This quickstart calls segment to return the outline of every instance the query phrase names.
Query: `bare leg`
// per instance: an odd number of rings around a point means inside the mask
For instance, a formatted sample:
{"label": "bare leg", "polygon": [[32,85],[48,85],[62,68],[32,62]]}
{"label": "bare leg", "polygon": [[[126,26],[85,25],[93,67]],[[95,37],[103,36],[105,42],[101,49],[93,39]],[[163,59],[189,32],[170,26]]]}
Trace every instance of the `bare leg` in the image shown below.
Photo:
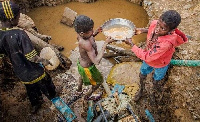
{"label": "bare leg", "polygon": [[136,94],[134,100],[135,101],[137,102],[141,97],[143,93],[143,90],[145,86],[144,87],[144,82],[147,76],[146,75],[142,75],[140,72],[139,76],[140,78],[140,88],[138,92]]}
{"label": "bare leg", "polygon": [[85,99],[87,99],[91,96],[93,92],[97,90],[99,88],[100,84],[98,85],[92,86],[92,87],[85,96]]}
{"label": "bare leg", "polygon": [[109,96],[113,95],[112,94],[108,85],[106,82],[106,80],[104,80],[104,82],[102,84],[105,90],[107,95]]}
{"label": "bare leg", "polygon": [[163,96],[163,88],[167,80],[164,78],[164,79],[157,81],[154,80],[153,83],[153,90],[156,98],[158,98],[158,100],[161,100]]}
{"label": "bare leg", "polygon": [[79,77],[79,83],[78,87],[77,92],[81,92],[82,90],[83,81],[81,77]]}
{"label": "bare leg", "polygon": [[157,80],[158,81],[154,80],[154,78],[152,79],[153,81],[153,88],[151,92],[150,93],[150,102],[151,106],[155,106],[156,104],[156,102],[158,102],[162,100],[163,96],[163,88],[165,84],[166,80],[167,79]]}

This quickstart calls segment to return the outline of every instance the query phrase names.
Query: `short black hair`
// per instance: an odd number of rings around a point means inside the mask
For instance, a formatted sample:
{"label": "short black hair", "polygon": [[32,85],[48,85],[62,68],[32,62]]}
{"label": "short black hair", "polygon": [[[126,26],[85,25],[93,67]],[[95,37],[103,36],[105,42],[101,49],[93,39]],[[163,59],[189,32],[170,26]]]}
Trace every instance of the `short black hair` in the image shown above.
{"label": "short black hair", "polygon": [[165,12],[160,16],[160,18],[164,23],[165,21],[165,23],[169,28],[171,30],[175,29],[176,28],[177,28],[181,21],[181,17],[179,13],[177,11],[173,10],[169,10]]}
{"label": "short black hair", "polygon": [[89,31],[94,27],[94,23],[92,19],[84,15],[79,15],[79,17],[78,15],[74,21],[74,26],[75,30],[77,33],[81,33],[81,32],[85,33]]}
{"label": "short black hair", "polygon": [[[20,14],[20,9],[18,5],[10,1],[3,1],[5,2],[1,2],[0,5],[0,21],[4,22],[8,20],[13,19],[19,14]],[[7,6],[8,9],[6,9]]]}

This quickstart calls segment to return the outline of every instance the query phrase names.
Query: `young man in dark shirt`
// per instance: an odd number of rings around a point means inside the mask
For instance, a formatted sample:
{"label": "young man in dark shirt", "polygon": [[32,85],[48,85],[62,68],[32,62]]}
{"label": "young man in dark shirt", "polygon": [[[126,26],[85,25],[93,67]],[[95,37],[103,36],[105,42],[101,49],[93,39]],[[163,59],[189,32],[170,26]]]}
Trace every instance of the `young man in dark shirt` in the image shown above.
{"label": "young man in dark shirt", "polygon": [[32,113],[36,113],[39,108],[40,108],[43,101],[42,94],[42,93],[46,95],[48,99],[50,99],[54,98],[56,94],[55,87],[52,81],[50,76],[46,73],[44,68],[43,65],[45,66],[49,64],[51,64],[48,60],[40,58],[37,54],[37,53],[33,47],[31,41],[25,31],[15,28],[15,26],[17,26],[19,19],[20,15],[20,11],[18,5],[17,5],[12,2],[8,1],[5,1],[0,3],[0,20],[2,23],[2,28],[0,28],[0,54],[4,54],[9,57],[10,60],[13,66],[14,72],[16,75],[26,87],[27,93],[28,96],[32,106]]}

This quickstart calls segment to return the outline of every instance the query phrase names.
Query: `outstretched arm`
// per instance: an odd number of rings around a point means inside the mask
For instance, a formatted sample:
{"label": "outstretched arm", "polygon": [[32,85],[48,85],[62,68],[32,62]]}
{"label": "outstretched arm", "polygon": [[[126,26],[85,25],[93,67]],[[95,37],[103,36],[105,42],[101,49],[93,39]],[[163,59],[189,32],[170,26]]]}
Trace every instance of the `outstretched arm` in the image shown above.
{"label": "outstretched arm", "polygon": [[132,47],[134,46],[134,43],[132,42],[132,38],[126,38],[126,40],[124,40],[124,42]]}
{"label": "outstretched arm", "polygon": [[136,28],[135,31],[135,35],[138,35],[143,33],[147,33],[148,32],[148,28]]}
{"label": "outstretched arm", "polygon": [[102,32],[102,27],[100,27],[93,33],[93,37],[95,37],[98,33]]}
{"label": "outstretched arm", "polygon": [[160,43],[159,46],[155,46],[155,48],[151,48],[153,49],[147,51],[140,48],[136,46],[133,46],[131,50],[135,53],[136,56],[142,60],[146,61],[147,62],[151,62],[158,59],[159,58],[169,50],[172,49],[173,45],[171,43],[167,42],[163,43]]}
{"label": "outstretched arm", "polygon": [[101,50],[98,54],[97,56],[95,53],[95,49],[91,46],[93,45],[89,44],[85,45],[85,48],[90,59],[94,64],[98,65],[100,62],[104,54],[104,52],[106,48],[107,44],[108,44],[114,41],[114,40],[111,39],[111,37],[108,37],[104,43],[102,49]]}

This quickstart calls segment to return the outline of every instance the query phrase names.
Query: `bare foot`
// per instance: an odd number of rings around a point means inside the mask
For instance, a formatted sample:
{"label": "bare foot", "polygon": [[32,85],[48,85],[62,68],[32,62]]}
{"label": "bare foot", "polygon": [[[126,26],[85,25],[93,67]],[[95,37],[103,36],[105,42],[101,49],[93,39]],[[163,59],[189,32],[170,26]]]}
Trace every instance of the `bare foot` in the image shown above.
{"label": "bare foot", "polygon": [[85,96],[84,99],[86,100],[90,99],[89,98],[92,94],[92,90],[91,88]]}
{"label": "bare foot", "polygon": [[101,99],[103,94],[104,93],[100,93],[96,94],[92,94],[88,99],[89,100],[97,101]]}
{"label": "bare foot", "polygon": [[89,98],[92,94],[94,92],[99,88],[100,84],[99,85],[93,86],[92,87],[85,96],[84,99],[86,100],[90,99]]}
{"label": "bare foot", "polygon": [[84,93],[83,92],[82,90],[79,91],[77,90],[74,95],[77,96],[79,96]]}

